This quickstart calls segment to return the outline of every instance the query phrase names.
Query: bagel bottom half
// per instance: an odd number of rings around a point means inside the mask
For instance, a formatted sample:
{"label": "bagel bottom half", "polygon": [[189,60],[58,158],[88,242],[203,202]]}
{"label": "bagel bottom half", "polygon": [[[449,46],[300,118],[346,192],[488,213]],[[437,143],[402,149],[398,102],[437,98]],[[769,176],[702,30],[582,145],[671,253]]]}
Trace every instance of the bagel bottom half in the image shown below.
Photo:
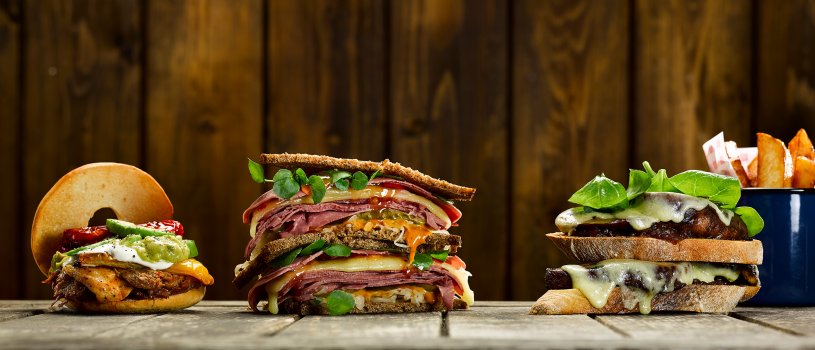
{"label": "bagel bottom half", "polygon": [[172,295],[167,298],[132,300],[125,300],[113,302],[107,302],[101,303],[96,301],[82,302],[68,301],[65,306],[77,311],[93,313],[114,313],[118,314],[127,313],[152,313],[173,311],[187,308],[196,304],[202,300],[207,289],[204,285],[186,292]]}

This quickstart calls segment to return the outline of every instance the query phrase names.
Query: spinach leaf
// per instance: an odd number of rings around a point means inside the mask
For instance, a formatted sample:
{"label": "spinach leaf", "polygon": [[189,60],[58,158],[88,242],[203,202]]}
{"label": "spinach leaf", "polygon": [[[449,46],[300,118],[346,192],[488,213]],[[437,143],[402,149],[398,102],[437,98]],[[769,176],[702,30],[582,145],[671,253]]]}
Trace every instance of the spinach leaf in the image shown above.
{"label": "spinach leaf", "polygon": [[351,294],[343,291],[337,290],[333,290],[328,296],[325,300],[326,304],[328,310],[330,315],[334,316],[341,315],[345,314],[353,310],[355,306],[355,300]]}
{"label": "spinach leaf", "polygon": [[606,209],[619,209],[626,208],[628,204],[628,199],[625,188],[619,183],[608,178],[602,175],[596,177],[571,196],[568,200],[569,202],[599,210]]}
{"label": "spinach leaf", "polygon": [[299,254],[302,250],[302,248],[298,248],[291,251],[285,255],[279,257],[272,261],[271,266],[274,268],[279,268],[284,267],[289,265],[297,258]]}
{"label": "spinach leaf", "polygon": [[351,252],[351,248],[345,245],[341,244],[331,244],[323,249],[324,253],[332,257],[346,257],[350,256]]}
{"label": "spinach leaf", "polygon": [[651,176],[647,173],[640,170],[630,169],[629,178],[629,184],[626,192],[628,200],[632,200],[648,190],[651,184]]}
{"label": "spinach leaf", "polygon": [[434,259],[442,261],[446,261],[447,258],[449,253],[447,250],[443,250],[443,251],[432,252],[428,254]]}
{"label": "spinach leaf", "polygon": [[312,199],[315,204],[321,202],[326,192],[326,188],[324,182],[319,176],[313,175],[308,178],[308,183],[311,189],[311,195]]}
{"label": "spinach leaf", "polygon": [[712,201],[720,204],[724,208],[733,209],[737,203],[741,194],[741,189],[739,180],[735,178],[722,175],[695,170],[689,170],[676,175],[669,179],[669,183],[678,190],[685,194],[698,197],[707,198]]}
{"label": "spinach leaf", "polygon": [[433,260],[430,254],[422,253],[416,253],[413,260],[412,265],[416,267],[420,270],[426,271],[432,266]]}
{"label": "spinach leaf", "polygon": [[734,212],[741,217],[747,227],[749,236],[752,237],[756,235],[762,231],[765,225],[763,220],[756,210],[751,207],[744,206],[735,208]]}
{"label": "spinach leaf", "polygon": [[665,169],[660,169],[656,174],[651,180],[651,183],[647,191],[648,192],[677,192],[677,190],[670,182]]}
{"label": "spinach leaf", "polygon": [[254,182],[259,183],[263,183],[266,181],[262,165],[256,162],[251,159],[248,159],[248,169],[251,177]]}
{"label": "spinach leaf", "polygon": [[300,186],[308,184],[308,180],[309,180],[305,173],[303,169],[299,168],[295,170],[295,179]]}
{"label": "spinach leaf", "polygon": [[357,171],[352,176],[350,184],[352,188],[356,190],[360,190],[364,189],[367,185],[368,181],[369,181],[367,175],[359,171]]}
{"label": "spinach leaf", "polygon": [[322,250],[325,245],[326,241],[322,239],[318,239],[307,246],[300,251],[299,255],[302,256],[308,256],[313,254],[317,252],[318,251]]}

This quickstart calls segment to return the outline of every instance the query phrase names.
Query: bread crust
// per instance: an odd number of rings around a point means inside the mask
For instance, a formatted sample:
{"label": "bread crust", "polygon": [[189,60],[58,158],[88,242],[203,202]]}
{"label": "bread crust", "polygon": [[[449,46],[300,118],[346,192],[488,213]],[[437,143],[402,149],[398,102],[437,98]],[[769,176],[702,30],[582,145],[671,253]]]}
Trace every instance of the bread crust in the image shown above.
{"label": "bread crust", "polygon": [[465,201],[470,201],[474,196],[476,189],[458,185],[426,175],[409,167],[385,159],[381,162],[363,161],[354,159],[340,158],[319,155],[282,153],[284,154],[260,154],[260,162],[271,165],[275,167],[288,169],[301,168],[305,170],[320,170],[339,169],[353,172],[360,171],[369,174],[378,171],[383,175],[396,176],[426,189],[431,192],[442,196],[450,200]]}
{"label": "bread crust", "polygon": [[[708,285],[689,285],[673,292],[656,294],[652,302],[652,311],[679,311],[709,313],[726,313],[732,311],[738,303],[749,299],[755,295],[761,287],[757,286]],[[625,308],[620,288],[615,288],[610,295],[605,306],[599,309],[593,307],[590,303],[578,289],[549,290],[537,300],[530,310],[529,314],[536,315],[575,314],[604,314],[639,313],[638,305],[631,309]]]}
{"label": "bread crust", "polygon": [[154,313],[166,312],[184,309],[193,306],[202,300],[206,291],[206,286],[201,286],[183,293],[172,295],[167,298],[146,299],[138,300],[126,300],[111,302],[100,303],[96,301],[80,302],[69,302],[65,304],[68,308],[85,313],[135,314]]}
{"label": "bread crust", "polygon": [[[436,302],[432,304],[425,303],[417,304],[402,301],[393,303],[367,303],[362,310],[354,308],[349,314],[371,314],[394,313],[434,312],[446,310],[442,301],[439,297]],[[309,315],[329,315],[328,311],[324,306],[310,302],[312,301],[299,302],[289,299],[280,305],[280,313],[287,314],[298,314],[302,316]],[[453,303],[453,310],[459,310],[469,308],[463,300],[455,299]]]}
{"label": "bread crust", "polygon": [[59,248],[63,232],[67,229],[85,227],[96,211],[103,208],[111,208],[120,220],[138,223],[169,219],[173,216],[173,206],[163,189],[153,177],[136,167],[130,165],[115,163],[92,163],[77,168],[64,175],[46,194],[41,200],[34,216],[31,234],[31,247],[34,258],[41,272],[46,276],[49,269],[52,256]]}
{"label": "bread crust", "polygon": [[565,255],[584,263],[590,263],[610,259],[633,259],[647,261],[690,261],[728,263],[755,265],[761,264],[763,259],[763,247],[761,242],[757,240],[741,241],[709,239],[683,239],[675,244],[668,241],[654,238],[638,237],[573,237],[557,231],[546,235]]}

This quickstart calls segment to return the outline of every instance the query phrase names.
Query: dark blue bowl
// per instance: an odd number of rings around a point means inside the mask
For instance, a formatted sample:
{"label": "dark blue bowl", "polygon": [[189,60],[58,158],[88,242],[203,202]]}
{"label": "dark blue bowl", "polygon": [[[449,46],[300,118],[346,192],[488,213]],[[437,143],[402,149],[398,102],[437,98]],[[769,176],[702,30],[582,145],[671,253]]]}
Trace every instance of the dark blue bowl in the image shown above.
{"label": "dark blue bowl", "polygon": [[759,266],[759,276],[761,283],[761,288],[758,294],[745,305],[784,306],[815,306],[815,189],[782,189],[748,188],[743,190],[739,204],[754,207],[765,221],[765,229],[755,237],[763,242],[764,252],[763,264]]}

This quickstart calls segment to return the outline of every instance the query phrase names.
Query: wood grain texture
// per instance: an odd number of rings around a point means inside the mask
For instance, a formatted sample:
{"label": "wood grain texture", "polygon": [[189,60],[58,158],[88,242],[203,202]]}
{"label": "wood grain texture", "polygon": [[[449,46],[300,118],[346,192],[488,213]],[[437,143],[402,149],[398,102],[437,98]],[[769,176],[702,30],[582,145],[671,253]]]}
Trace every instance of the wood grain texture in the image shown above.
{"label": "wood grain texture", "polygon": [[114,161],[138,165],[140,161],[141,67],[139,59],[142,48],[142,36],[139,6],[136,0],[93,1],[89,0],[55,1],[25,1],[25,39],[23,130],[22,134],[24,191],[24,219],[21,237],[26,243],[23,260],[26,268],[25,295],[29,298],[46,298],[51,296],[51,289],[40,283],[44,278],[30,257],[29,225],[40,199],[61,176],[74,168],[87,163],[101,161]]}
{"label": "wood grain texture", "polygon": [[150,49],[148,53],[147,90],[147,128],[146,167],[164,187],[174,204],[176,218],[184,224],[187,235],[196,241],[201,255],[197,258],[206,265],[217,283],[208,288],[207,298],[224,299],[240,299],[244,297],[231,283],[234,266],[243,261],[243,250],[247,231],[240,221],[241,212],[260,194],[258,185],[250,181],[246,171],[246,157],[256,155],[262,144],[262,5],[260,0],[235,2],[225,0],[191,1],[153,1],[148,5]]}
{"label": "wood grain texture", "polygon": [[474,308],[470,311],[448,313],[448,321],[449,337],[456,339],[491,339],[548,341],[552,339],[563,340],[598,340],[623,339],[620,335],[585,315],[559,315],[547,317],[542,317],[535,315],[529,315],[529,306],[519,307],[480,307]]}
{"label": "wood grain texture", "polygon": [[634,163],[648,161],[656,168],[665,168],[671,174],[690,169],[708,169],[701,145],[720,131],[724,131],[727,139],[747,146],[754,137],[751,133],[751,3],[747,0],[729,1],[636,1],[635,69],[632,73],[635,78],[635,97]]}
{"label": "wood grain texture", "polygon": [[20,284],[23,279],[24,268],[22,263],[24,258],[28,261],[28,255],[22,252],[24,234],[13,234],[24,231],[21,218],[22,213],[19,207],[20,198],[19,191],[21,176],[20,171],[12,170],[20,168],[18,162],[22,151],[19,143],[20,105],[20,0],[2,0],[0,4],[0,82],[0,150],[0,169],[7,169],[0,173],[0,218],[12,234],[7,235],[6,241],[0,247],[0,266],[8,266],[5,285],[0,289],[0,299],[23,298],[23,289]]}
{"label": "wood grain texture", "polygon": [[512,226],[511,275],[513,292],[511,298],[517,300],[535,300],[543,291],[543,272],[546,267],[559,266],[569,262],[543,234],[556,231],[555,217],[570,206],[567,200],[573,192],[599,173],[621,181],[627,177],[628,103],[627,85],[629,12],[626,1],[515,1],[513,89],[513,122],[511,183],[513,210],[511,217]]}
{"label": "wood grain texture", "polygon": [[267,140],[264,151],[271,152],[310,153],[381,161],[385,156],[386,95],[385,2],[373,0],[334,1],[311,0],[277,0],[268,2],[268,91]]}
{"label": "wood grain texture", "polygon": [[322,316],[306,316],[291,326],[278,333],[276,337],[282,340],[286,338],[295,339],[329,339],[337,344],[352,339],[379,339],[383,341],[391,340],[426,339],[441,338],[440,332],[442,320],[441,313],[435,312],[426,313],[391,314],[371,315],[346,315],[342,317]]}
{"label": "wood grain texture", "polygon": [[790,0],[777,3],[770,1],[757,1],[757,26],[758,46],[757,79],[755,87],[757,91],[757,119],[756,131],[769,133],[787,142],[792,138],[799,128],[803,127],[815,131],[815,63],[815,1],[807,0]]}
{"label": "wood grain texture", "polygon": [[769,308],[752,307],[748,308],[738,308],[734,316],[743,320],[778,329],[785,332],[811,337],[815,336],[815,309],[811,307],[807,308]]}
{"label": "wood grain texture", "polygon": [[477,188],[474,201],[457,203],[464,215],[459,227],[450,231],[462,236],[464,249],[459,252],[471,271],[479,271],[470,283],[481,301],[506,298],[508,223],[508,166],[507,151],[509,121],[507,112],[508,84],[507,4],[500,1],[394,1],[391,10],[391,96],[392,102],[391,159],[452,182]]}

